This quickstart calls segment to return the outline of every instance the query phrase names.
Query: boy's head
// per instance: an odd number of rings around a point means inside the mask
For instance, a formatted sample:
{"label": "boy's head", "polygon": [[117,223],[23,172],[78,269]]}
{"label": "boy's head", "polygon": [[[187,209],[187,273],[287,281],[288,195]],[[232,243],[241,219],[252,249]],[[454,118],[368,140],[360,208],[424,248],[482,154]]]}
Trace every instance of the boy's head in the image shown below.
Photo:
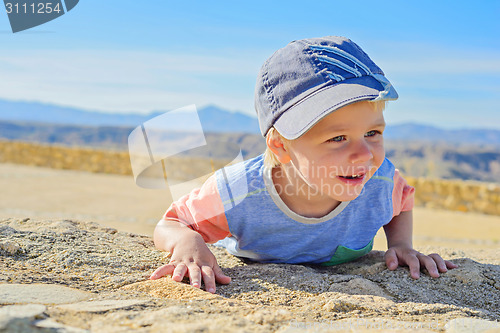
{"label": "boy's head", "polygon": [[264,63],[258,76],[255,93],[255,105],[259,120],[261,132],[265,136],[271,127],[275,127],[282,136],[289,140],[296,139],[307,131],[318,121],[328,114],[344,106],[358,101],[371,100],[394,100],[398,98],[398,94],[384,75],[383,71],[378,67],[358,45],[348,39],[341,37],[330,36],[321,38],[315,38],[293,41],[283,48],[278,50]]}
{"label": "boy's head", "polygon": [[283,48],[278,50],[264,63],[258,76],[255,93],[255,105],[258,116],[261,132],[265,136],[271,128],[275,128],[281,136],[288,140],[296,139],[305,133],[320,120],[332,112],[352,103],[363,101],[394,100],[398,98],[398,94],[384,75],[383,71],[376,65],[360,47],[350,40],[343,37],[328,36],[330,37],[305,39],[292,42]]}

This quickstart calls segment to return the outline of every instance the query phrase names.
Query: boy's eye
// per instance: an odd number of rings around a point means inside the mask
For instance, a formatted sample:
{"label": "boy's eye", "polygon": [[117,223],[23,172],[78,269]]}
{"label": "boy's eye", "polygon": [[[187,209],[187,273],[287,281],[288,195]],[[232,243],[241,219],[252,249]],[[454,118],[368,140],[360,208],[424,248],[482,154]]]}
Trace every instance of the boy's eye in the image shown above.
{"label": "boy's eye", "polygon": [[382,134],[381,132],[376,130],[374,130],[367,132],[365,135],[365,137],[370,137],[374,136],[378,134]]}
{"label": "boy's eye", "polygon": [[332,138],[328,140],[326,141],[328,142],[341,142],[345,140],[345,136],[337,136]]}

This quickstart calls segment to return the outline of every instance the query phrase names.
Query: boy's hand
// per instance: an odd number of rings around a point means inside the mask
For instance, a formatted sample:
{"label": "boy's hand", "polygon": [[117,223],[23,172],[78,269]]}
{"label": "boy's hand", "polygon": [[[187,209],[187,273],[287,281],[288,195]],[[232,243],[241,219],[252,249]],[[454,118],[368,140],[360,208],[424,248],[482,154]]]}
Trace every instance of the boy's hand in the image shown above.
{"label": "boy's hand", "polygon": [[417,279],[420,277],[420,269],[423,268],[427,269],[431,277],[440,277],[439,272],[443,273],[450,269],[456,268],[459,266],[447,260],[442,259],[441,256],[435,253],[429,255],[425,255],[409,247],[399,246],[393,246],[388,249],[385,254],[385,258],[386,264],[389,270],[395,270],[399,266],[409,266],[410,270],[410,274],[412,278]]}
{"label": "boy's hand", "polygon": [[187,275],[192,286],[200,289],[203,280],[205,286],[205,290],[215,294],[216,286],[216,282],[223,284],[230,284],[231,278],[225,275],[217,263],[216,259],[205,243],[201,235],[186,228],[178,230],[176,243],[171,250],[171,258],[169,263],[158,268],[149,278],[153,280],[166,275],[172,275],[173,280],[179,282]]}

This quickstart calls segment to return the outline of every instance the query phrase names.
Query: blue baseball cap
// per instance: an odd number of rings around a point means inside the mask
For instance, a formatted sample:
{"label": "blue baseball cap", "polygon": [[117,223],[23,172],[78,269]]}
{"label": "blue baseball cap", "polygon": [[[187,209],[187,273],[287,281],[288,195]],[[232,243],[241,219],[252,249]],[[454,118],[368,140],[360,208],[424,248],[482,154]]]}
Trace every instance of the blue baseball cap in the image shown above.
{"label": "blue baseball cap", "polygon": [[255,106],[258,116],[261,131],[264,136],[273,125],[284,138],[291,140],[298,138],[325,116],[342,107],[355,102],[367,100],[396,100],[398,96],[397,92],[381,70],[357,44],[344,37],[328,36],[328,37],[297,40],[278,50],[263,64],[258,76],[255,92]]}

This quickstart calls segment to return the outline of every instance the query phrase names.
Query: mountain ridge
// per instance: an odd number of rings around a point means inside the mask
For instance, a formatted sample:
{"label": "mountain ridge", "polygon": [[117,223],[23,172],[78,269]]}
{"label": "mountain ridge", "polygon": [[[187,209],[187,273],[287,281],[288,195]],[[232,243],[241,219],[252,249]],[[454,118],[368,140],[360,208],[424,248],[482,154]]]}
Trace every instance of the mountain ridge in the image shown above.
{"label": "mountain ridge", "polygon": [[[31,126],[35,124],[50,125],[108,127],[127,127],[134,128],[153,118],[166,113],[168,111],[154,111],[148,114],[128,113],[108,113],[34,102],[9,101],[0,99],[0,120],[3,124],[4,131],[7,123],[20,125],[27,124]],[[414,123],[401,123],[403,124],[388,125],[384,134],[385,139],[398,141],[436,143],[482,145],[500,145],[500,130],[490,129],[444,129],[429,125]],[[225,133],[241,133],[260,134],[257,118],[240,112],[234,112],[226,110],[215,105],[209,105],[198,109],[198,115],[204,132]],[[181,115],[174,115],[168,125],[173,130],[191,126],[192,120]]]}
{"label": "mountain ridge", "polygon": [[[63,125],[97,126],[130,127],[135,127],[155,117],[162,115],[169,111],[153,111],[147,114],[131,113],[108,113],[95,111],[91,111],[70,107],[66,107],[35,102],[24,102],[0,100],[0,121],[20,123],[24,122]],[[260,133],[257,118],[238,112],[231,112],[218,107],[214,105],[209,105],[198,109],[198,115],[201,123],[204,130],[212,132],[233,132]],[[183,117],[182,114],[172,115],[171,127],[174,129],[191,126],[192,117]]]}
{"label": "mountain ridge", "polygon": [[[411,141],[387,139],[385,144],[386,155],[400,170],[405,175],[416,177],[471,180],[475,180],[500,183],[500,150],[498,145],[462,145],[434,142],[430,143],[423,141]],[[31,142],[55,145],[86,147],[99,150],[117,150],[124,151],[128,150],[128,137],[133,127],[59,125],[36,123],[25,123],[4,122],[0,121],[0,140]],[[265,141],[261,134],[243,133],[228,133],[204,132],[205,140],[211,148],[212,157],[225,158],[235,158],[229,154],[234,151],[235,146],[240,149],[245,159],[256,156],[265,151]],[[188,137],[181,132],[174,132],[182,138]],[[173,140],[168,144],[176,144]]]}

